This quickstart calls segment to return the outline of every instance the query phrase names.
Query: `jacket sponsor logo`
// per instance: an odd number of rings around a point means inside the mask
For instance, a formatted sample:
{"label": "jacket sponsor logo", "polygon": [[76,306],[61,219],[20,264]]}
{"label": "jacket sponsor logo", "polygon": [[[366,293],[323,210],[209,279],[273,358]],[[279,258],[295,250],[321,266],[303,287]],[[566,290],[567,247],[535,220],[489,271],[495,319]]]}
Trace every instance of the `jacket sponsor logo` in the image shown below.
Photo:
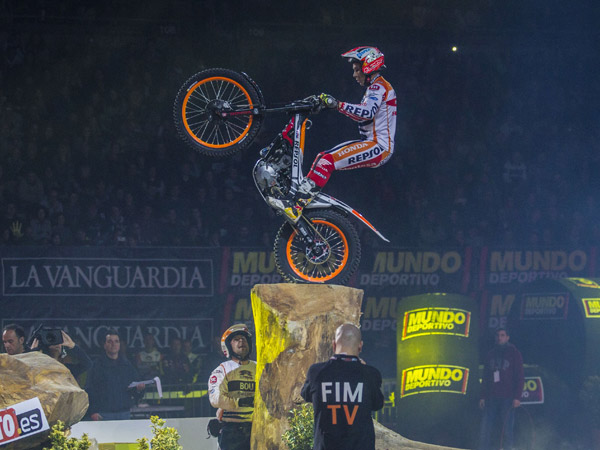
{"label": "jacket sponsor logo", "polygon": [[255,382],[253,381],[229,380],[228,383],[228,390],[231,392],[239,391],[248,392],[255,392]]}
{"label": "jacket sponsor logo", "polygon": [[350,145],[338,153],[337,154],[338,156],[342,156],[355,151],[358,150],[362,149],[368,146],[370,144],[362,142],[361,142]]}
{"label": "jacket sponsor logo", "polygon": [[559,319],[566,319],[568,310],[569,300],[569,293],[546,293],[538,294],[534,293],[532,294],[523,294],[522,298],[520,316],[521,320],[536,320]]}
{"label": "jacket sponsor logo", "polygon": [[212,377],[211,375],[209,382],[211,383],[209,384],[213,384],[217,383],[218,380],[216,376],[214,375]]}
{"label": "jacket sponsor logo", "polygon": [[465,337],[469,337],[471,317],[471,312],[461,309],[438,307],[416,309],[405,312],[403,323],[402,340],[425,335],[452,335]]}
{"label": "jacket sponsor logo", "polygon": [[254,376],[252,372],[247,370],[240,370],[239,373],[240,378],[252,380],[254,379]]}
{"label": "jacket sponsor logo", "polygon": [[359,406],[360,405],[354,404],[351,413],[348,403],[362,403],[364,385],[359,381],[353,389],[350,382],[334,382],[321,382],[321,400],[331,412],[331,421],[332,425],[338,425],[338,410],[342,409],[347,424],[352,425],[355,419]]}
{"label": "jacket sponsor logo", "polygon": [[585,310],[585,314],[587,318],[600,318],[600,298],[584,298],[582,299],[584,310]]}
{"label": "jacket sponsor logo", "polygon": [[382,149],[378,146],[375,146],[375,147],[369,150],[357,155],[349,157],[348,159],[348,163],[351,164],[357,163],[362,161],[362,162],[370,160],[370,159],[379,155],[382,153]]}
{"label": "jacket sponsor logo", "polygon": [[417,394],[434,393],[442,392],[447,393],[466,394],[469,374],[469,369],[464,367],[449,365],[423,365],[405,369],[402,371],[401,392],[401,397]]}

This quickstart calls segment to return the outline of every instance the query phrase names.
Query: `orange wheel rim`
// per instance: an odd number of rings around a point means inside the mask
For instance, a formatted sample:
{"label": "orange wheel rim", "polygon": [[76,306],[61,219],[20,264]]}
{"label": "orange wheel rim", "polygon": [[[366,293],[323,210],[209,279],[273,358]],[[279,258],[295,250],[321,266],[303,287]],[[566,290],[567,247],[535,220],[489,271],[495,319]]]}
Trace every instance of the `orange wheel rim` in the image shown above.
{"label": "orange wheel rim", "polygon": [[181,114],[184,126],[189,136],[193,138],[197,142],[207,147],[218,149],[229,147],[237,143],[247,135],[251,127],[253,120],[253,115],[242,116],[248,118],[247,124],[239,126],[240,130],[236,130],[237,138],[220,144],[208,142],[200,137],[193,131],[188,119],[187,111],[191,96],[196,92],[199,87],[208,83],[217,82],[225,82],[235,86],[242,92],[242,98],[247,100],[247,103],[242,106],[249,109],[253,108],[251,97],[245,88],[237,82],[227,77],[212,77],[199,81],[190,87],[183,100]]}
{"label": "orange wheel rim", "polygon": [[330,244],[330,255],[328,259],[339,257],[339,261],[335,261],[335,265],[329,266],[332,270],[322,273],[317,269],[322,268],[322,264],[315,264],[308,262],[306,267],[312,267],[312,271],[318,273],[315,275],[299,269],[296,261],[294,261],[294,254],[300,254],[293,252],[293,247],[294,241],[298,233],[295,229],[288,239],[286,245],[286,256],[288,264],[291,269],[297,276],[303,280],[311,282],[326,282],[331,280],[338,276],[347,265],[349,254],[349,249],[347,239],[345,235],[338,226],[326,220],[321,219],[317,219],[312,221],[314,225],[322,225],[329,228],[335,232],[339,242],[335,243],[335,247],[342,250],[341,254],[337,254]]}

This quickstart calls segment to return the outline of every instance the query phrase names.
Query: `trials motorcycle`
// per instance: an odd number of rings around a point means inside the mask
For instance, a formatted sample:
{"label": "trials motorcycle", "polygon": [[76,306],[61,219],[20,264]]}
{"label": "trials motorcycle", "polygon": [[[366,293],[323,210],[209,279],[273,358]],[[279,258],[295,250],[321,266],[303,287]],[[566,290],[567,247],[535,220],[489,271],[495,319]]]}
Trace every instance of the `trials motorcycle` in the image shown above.
{"label": "trials motorcycle", "polygon": [[[182,139],[202,154],[217,157],[228,156],[241,151],[250,145],[256,137],[267,113],[282,112],[291,116],[287,125],[268,146],[262,149],[253,170],[255,185],[267,204],[267,196],[279,198],[295,193],[304,176],[302,171],[306,131],[311,127],[309,116],[322,110],[327,106],[316,96],[292,102],[283,107],[267,108],[260,88],[247,74],[226,69],[215,68],[202,71],[189,78],[179,90],[174,103],[174,119],[178,132]],[[354,218],[369,228],[383,240],[389,242],[372,224],[353,208],[329,195],[321,192],[306,206],[300,219],[295,223],[279,212],[286,220],[277,233],[274,245],[274,252],[277,269],[287,282],[346,284],[359,266],[361,251],[359,236],[349,217]]]}

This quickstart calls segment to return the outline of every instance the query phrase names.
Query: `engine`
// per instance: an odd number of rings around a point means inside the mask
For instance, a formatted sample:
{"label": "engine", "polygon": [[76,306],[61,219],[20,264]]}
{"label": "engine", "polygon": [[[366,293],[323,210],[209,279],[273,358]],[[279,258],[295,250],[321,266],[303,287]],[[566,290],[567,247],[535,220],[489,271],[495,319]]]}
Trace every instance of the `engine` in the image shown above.
{"label": "engine", "polygon": [[267,147],[260,151],[261,157],[255,165],[253,174],[256,184],[264,197],[268,196],[279,197],[284,196],[288,193],[291,182],[292,149],[288,142],[282,138],[282,135],[278,135],[278,137]]}

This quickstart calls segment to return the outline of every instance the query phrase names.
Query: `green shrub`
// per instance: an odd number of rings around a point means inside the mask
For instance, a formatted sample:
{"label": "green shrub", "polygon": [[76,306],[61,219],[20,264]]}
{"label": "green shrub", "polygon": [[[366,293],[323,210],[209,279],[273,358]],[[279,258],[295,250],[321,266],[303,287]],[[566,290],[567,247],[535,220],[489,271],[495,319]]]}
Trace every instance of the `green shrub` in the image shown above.
{"label": "green shrub", "polygon": [[65,429],[64,423],[59,420],[52,428],[49,439],[52,446],[49,448],[44,447],[44,450],[87,450],[91,446],[91,442],[86,434],[83,434],[81,439],[73,438],[67,438],[68,433]]}
{"label": "green shrub", "polygon": [[165,420],[161,419],[157,416],[151,416],[150,420],[152,424],[151,426],[153,435],[154,435],[150,441],[145,437],[137,440],[138,444],[138,450],[180,450],[184,449],[178,443],[180,436],[178,431],[172,427],[165,427]]}
{"label": "green shrub", "polygon": [[311,450],[313,445],[313,426],[314,422],[313,415],[313,408],[311,403],[306,403],[290,411],[290,429],[285,432],[282,437],[289,450]]}

